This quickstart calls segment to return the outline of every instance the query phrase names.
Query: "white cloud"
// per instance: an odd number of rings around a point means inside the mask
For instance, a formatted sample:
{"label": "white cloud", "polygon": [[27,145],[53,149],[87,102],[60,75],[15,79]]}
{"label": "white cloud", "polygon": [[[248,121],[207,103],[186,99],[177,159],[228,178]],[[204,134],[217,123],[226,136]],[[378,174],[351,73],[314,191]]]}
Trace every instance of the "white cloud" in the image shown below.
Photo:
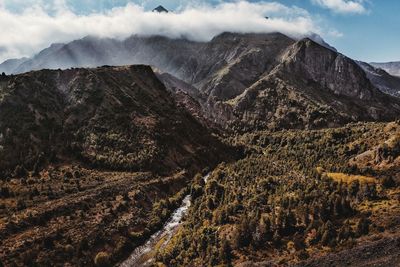
{"label": "white cloud", "polygon": [[[270,2],[252,3],[245,1],[222,3],[215,6],[203,5],[196,7],[192,5],[181,9],[175,13],[162,14],[145,11],[142,6],[131,4],[104,12],[85,15],[79,15],[75,13],[67,6],[63,0],[52,1],[53,5],[49,6],[50,1],[36,0],[29,0],[33,5],[17,12],[12,12],[1,4],[5,0],[0,0],[0,28],[1,32],[0,45],[0,60],[16,57],[29,56],[33,54],[55,42],[67,42],[89,35],[93,35],[103,37],[124,38],[134,34],[157,34],[176,38],[185,36],[193,40],[205,41],[224,31],[241,32],[274,32],[278,31],[294,37],[304,36],[310,32],[320,32],[307,11],[296,7],[288,7],[276,2]],[[265,20],[265,15],[271,18]]]}
{"label": "white cloud", "polygon": [[341,38],[345,35],[341,32],[339,32],[339,31],[335,29],[332,29],[328,31],[327,35],[328,35],[335,38]]}
{"label": "white cloud", "polygon": [[365,0],[351,0],[353,1],[345,0],[312,0],[312,2],[323,7],[331,10],[336,13],[345,13],[349,14],[351,13],[356,14],[360,14],[367,13],[367,8],[363,5],[365,4]]}

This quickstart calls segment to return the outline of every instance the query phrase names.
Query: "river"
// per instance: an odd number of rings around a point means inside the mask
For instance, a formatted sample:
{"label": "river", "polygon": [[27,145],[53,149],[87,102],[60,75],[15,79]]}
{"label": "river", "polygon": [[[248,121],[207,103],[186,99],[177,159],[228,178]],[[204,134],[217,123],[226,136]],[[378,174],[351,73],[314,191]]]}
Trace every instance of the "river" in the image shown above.
{"label": "river", "polygon": [[[162,246],[167,245],[172,237],[177,231],[182,223],[182,219],[187,212],[191,204],[191,195],[189,194],[184,198],[180,207],[174,211],[170,218],[165,224],[162,229],[154,234],[147,240],[145,244],[136,248],[129,257],[124,262],[120,264],[120,267],[140,267],[151,266],[154,262],[155,252],[156,254],[155,248],[158,243],[162,240]],[[209,176],[208,173],[207,175],[203,177],[206,184]]]}

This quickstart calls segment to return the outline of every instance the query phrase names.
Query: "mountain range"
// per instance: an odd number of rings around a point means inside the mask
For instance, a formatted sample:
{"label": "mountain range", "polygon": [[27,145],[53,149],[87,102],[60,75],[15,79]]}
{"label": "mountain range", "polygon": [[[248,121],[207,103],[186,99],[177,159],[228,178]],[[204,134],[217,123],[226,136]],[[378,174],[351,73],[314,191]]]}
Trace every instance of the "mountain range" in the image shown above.
{"label": "mountain range", "polygon": [[377,68],[380,68],[386,71],[390,74],[396,76],[400,76],[400,62],[389,62],[385,63],[372,63],[370,64]]}
{"label": "mountain range", "polygon": [[[74,67],[93,67],[107,65],[147,64],[156,68],[160,78],[167,84],[174,80],[174,90],[186,93],[186,103],[191,102],[193,107],[198,105],[197,111],[210,121],[222,127],[243,131],[251,129],[316,128],[327,126],[338,126],[350,121],[391,120],[396,118],[400,107],[399,100],[385,94],[398,96],[400,88],[399,79],[383,71],[374,68],[363,63],[357,64],[328,45],[317,35],[312,36],[318,43],[310,39],[295,40],[279,33],[265,34],[246,34],[224,33],[215,37],[209,42],[196,42],[184,39],[172,39],[160,36],[133,36],[122,41],[114,39],[88,37],[65,44],[55,44],[44,50],[32,58],[11,65],[15,68],[10,72],[19,73],[40,69],[64,69]],[[188,97],[198,102],[188,101]]]}
{"label": "mountain range", "polygon": [[280,33],[258,34],[252,33],[242,34],[225,32],[206,42],[196,42],[183,38],[173,39],[161,36],[132,36],[124,40],[88,37],[65,44],[54,44],[31,58],[9,60],[0,65],[0,70],[8,73],[0,76],[0,240],[0,266],[114,266],[133,257],[132,266],[297,266],[395,266],[399,262],[400,192],[400,78],[382,66],[355,61],[339,52],[316,35],[301,39],[294,39]]}
{"label": "mountain range", "polygon": [[377,88],[381,90],[381,91],[394,96],[400,96],[400,76],[393,75],[388,73],[387,71],[382,68],[380,68],[375,65],[374,66],[370,64],[363,62],[357,61],[359,62],[357,62],[360,66],[366,73],[368,78]]}

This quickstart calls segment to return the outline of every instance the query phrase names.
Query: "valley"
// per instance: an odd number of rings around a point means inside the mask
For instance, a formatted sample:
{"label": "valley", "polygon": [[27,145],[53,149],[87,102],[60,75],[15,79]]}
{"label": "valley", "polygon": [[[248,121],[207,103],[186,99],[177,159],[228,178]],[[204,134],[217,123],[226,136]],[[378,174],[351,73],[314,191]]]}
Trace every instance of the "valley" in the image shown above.
{"label": "valley", "polygon": [[0,83],[1,178],[0,185],[0,235],[1,239],[0,252],[1,263],[6,266],[22,266],[29,265],[50,266],[68,264],[74,266],[108,265],[118,263],[130,254],[135,247],[143,244],[151,235],[159,230],[188,193],[188,185],[195,174],[214,167],[221,161],[231,161],[240,156],[240,149],[225,144],[180,106],[148,66],[128,66],[123,67],[105,67],[94,69],[73,69],[66,71],[51,71],[47,70],[6,77]]}
{"label": "valley", "polygon": [[296,40],[280,33],[244,34],[226,32],[216,36],[209,43],[157,36],[132,36],[123,40],[88,37],[65,44],[55,44],[30,59],[6,62],[15,74],[0,76],[0,266],[242,266],[396,266],[400,259],[400,173],[400,106],[398,78],[369,64],[352,60],[323,42],[307,38]]}
{"label": "valley", "polygon": [[[1,184],[2,196],[1,206],[2,210],[0,235],[2,240],[1,249],[1,258],[5,266],[20,265],[29,265],[33,262],[42,266],[48,266],[63,262],[68,262],[74,265],[92,265],[98,252],[106,253],[108,262],[112,262],[128,255],[135,244],[139,244],[158,228],[180,202],[183,194],[180,190],[187,180],[186,173],[179,173],[170,177],[157,177],[149,173],[132,173],[110,172],[90,170],[76,166],[56,166],[48,168],[45,173],[41,174],[40,179],[31,178],[24,182],[15,179]],[[161,214],[157,205],[163,205],[164,199],[168,199],[168,205],[164,205]]]}

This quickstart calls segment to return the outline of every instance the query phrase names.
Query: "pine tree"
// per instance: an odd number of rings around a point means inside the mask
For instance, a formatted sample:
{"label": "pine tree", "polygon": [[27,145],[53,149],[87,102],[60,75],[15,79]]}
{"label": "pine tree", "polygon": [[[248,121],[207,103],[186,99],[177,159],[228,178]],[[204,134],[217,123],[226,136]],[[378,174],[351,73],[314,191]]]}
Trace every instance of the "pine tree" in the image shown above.
{"label": "pine tree", "polygon": [[275,231],[273,237],[273,242],[276,247],[279,247],[281,244],[281,239],[282,239],[278,231]]}
{"label": "pine tree", "polygon": [[232,259],[232,249],[228,241],[224,238],[222,239],[221,245],[219,249],[219,259],[225,264],[230,264]]}
{"label": "pine tree", "polygon": [[343,215],[344,211],[343,213],[342,201],[341,197],[336,197],[335,201],[334,202],[334,212],[335,216],[339,217]]}
{"label": "pine tree", "polygon": [[360,236],[365,235],[369,233],[369,221],[364,217],[362,217],[358,222],[356,228],[357,229],[356,232],[357,236]]}

